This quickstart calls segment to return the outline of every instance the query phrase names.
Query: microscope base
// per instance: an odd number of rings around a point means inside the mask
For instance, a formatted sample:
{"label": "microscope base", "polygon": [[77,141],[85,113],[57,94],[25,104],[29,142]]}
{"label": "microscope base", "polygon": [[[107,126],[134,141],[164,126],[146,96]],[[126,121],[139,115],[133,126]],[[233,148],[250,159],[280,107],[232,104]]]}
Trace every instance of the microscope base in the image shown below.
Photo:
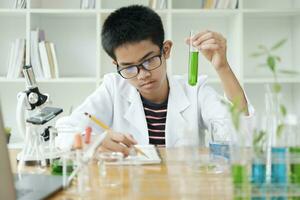
{"label": "microscope base", "polygon": [[44,161],[45,159],[47,163],[51,161],[50,160],[56,159],[60,157],[58,149],[52,150],[52,152],[50,156],[50,151],[49,149],[45,149],[45,153],[46,152],[42,157],[43,158],[39,158],[35,155],[31,154],[24,155],[26,156],[23,157],[23,149],[20,153],[19,152],[16,158],[18,162],[22,159],[22,156],[24,161],[26,165],[27,162],[29,166],[31,162],[32,163],[37,163],[43,159]]}

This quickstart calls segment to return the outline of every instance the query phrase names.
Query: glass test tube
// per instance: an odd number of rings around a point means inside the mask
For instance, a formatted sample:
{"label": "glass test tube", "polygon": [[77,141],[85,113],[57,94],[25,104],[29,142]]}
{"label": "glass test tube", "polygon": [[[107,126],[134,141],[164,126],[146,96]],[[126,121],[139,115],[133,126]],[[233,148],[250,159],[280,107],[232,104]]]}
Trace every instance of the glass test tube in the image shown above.
{"label": "glass test tube", "polygon": [[[198,73],[198,49],[193,46],[192,44],[192,40],[190,40],[189,46],[189,58],[188,75],[188,81],[189,85],[193,86],[196,85],[197,81]],[[190,32],[190,39],[194,36],[195,33],[192,29]]]}

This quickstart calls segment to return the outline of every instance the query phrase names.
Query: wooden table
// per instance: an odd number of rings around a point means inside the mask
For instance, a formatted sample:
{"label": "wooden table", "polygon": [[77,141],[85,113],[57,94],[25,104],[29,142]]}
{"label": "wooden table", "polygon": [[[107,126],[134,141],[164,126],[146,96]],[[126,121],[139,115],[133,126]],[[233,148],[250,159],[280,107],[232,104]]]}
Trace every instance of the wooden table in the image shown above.
{"label": "wooden table", "polygon": [[[189,199],[233,199],[232,185],[229,170],[218,174],[209,172],[195,166],[190,160],[193,160],[192,155],[187,152],[196,150],[184,148],[175,148],[167,149],[161,148],[159,152],[163,160],[161,164],[157,165],[129,166],[122,166],[123,178],[122,185],[114,188],[101,186],[101,180],[99,177],[99,171],[95,160],[89,164],[89,188],[91,189],[83,194],[76,194],[75,183],[69,188],[54,195],[49,199],[135,199]],[[208,154],[207,149],[198,149],[200,154],[204,156]],[[13,171],[16,172],[16,160],[11,158]],[[10,150],[11,157],[15,158],[16,154],[16,150]],[[46,172],[49,173],[49,168]]]}

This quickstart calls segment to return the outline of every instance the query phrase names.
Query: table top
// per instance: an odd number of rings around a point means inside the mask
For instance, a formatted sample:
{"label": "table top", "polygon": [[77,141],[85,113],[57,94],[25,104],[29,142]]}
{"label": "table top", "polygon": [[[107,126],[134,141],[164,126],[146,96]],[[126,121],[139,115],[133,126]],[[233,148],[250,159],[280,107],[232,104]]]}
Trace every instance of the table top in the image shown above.
{"label": "table top", "polygon": [[[208,159],[208,150],[204,148],[199,148],[195,149],[189,148],[160,148],[158,151],[162,159],[162,163],[153,165],[125,166],[115,166],[116,169],[112,167],[111,170],[116,170],[120,178],[121,182],[119,186],[111,187],[103,185],[103,178],[101,178],[98,165],[96,160],[91,161],[88,167],[88,178],[87,178],[84,192],[79,193],[77,189],[77,184],[75,179],[70,187],[55,194],[49,199],[165,199],[233,199],[233,190],[229,167],[225,164],[220,172],[214,165],[208,164],[202,164]],[[13,171],[16,172],[16,159],[11,159],[12,167]],[[10,150],[11,157],[16,158],[17,150]],[[112,179],[116,178],[114,172],[108,176]],[[30,171],[34,167],[28,167],[25,169]],[[199,163],[199,158],[205,160]],[[51,173],[48,168],[45,173]],[[194,158],[196,154],[197,159]]]}

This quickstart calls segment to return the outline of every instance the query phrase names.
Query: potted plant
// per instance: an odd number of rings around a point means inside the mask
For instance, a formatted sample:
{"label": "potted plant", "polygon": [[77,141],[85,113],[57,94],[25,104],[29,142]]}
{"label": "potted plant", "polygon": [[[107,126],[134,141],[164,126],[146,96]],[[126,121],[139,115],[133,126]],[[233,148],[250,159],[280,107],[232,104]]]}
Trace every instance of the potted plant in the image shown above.
{"label": "potted plant", "polygon": [[[280,56],[277,55],[273,52],[283,46],[286,43],[287,39],[282,39],[274,44],[273,46],[269,48],[264,45],[258,45],[258,51],[250,55],[255,58],[265,56],[265,63],[260,64],[259,67],[267,67],[271,73],[273,78],[273,83],[269,86],[270,85],[267,86],[266,97],[266,102],[270,105],[266,105],[267,110],[267,114],[271,114],[276,115],[277,121],[276,133],[277,137],[280,137],[284,127],[283,118],[286,116],[287,112],[286,107],[281,103],[280,99],[282,88],[278,81],[278,74],[280,73],[291,74],[297,74],[298,72],[297,71],[289,70],[283,70],[278,68],[278,64],[282,61],[281,60]],[[263,139],[263,137],[259,138]]]}
{"label": "potted plant", "polygon": [[248,131],[243,127],[246,125],[243,116],[246,110],[240,108],[240,98],[236,98],[229,102],[222,100],[222,103],[226,105],[229,112],[230,113],[231,123],[229,126],[231,126],[231,136],[230,155],[231,175],[234,188],[235,195],[240,195],[238,194],[243,193],[241,198],[247,198],[250,196],[249,191],[248,171],[247,167],[248,165],[247,146],[246,142],[248,139],[249,135]]}
{"label": "potted plant", "polygon": [[[266,91],[265,95],[266,101],[266,131],[260,131],[256,130],[254,134],[253,144],[254,152],[254,157],[258,157],[261,155],[267,154],[267,160],[272,160],[271,183],[284,183],[287,181],[287,177],[285,175],[286,168],[284,165],[286,157],[287,149],[287,137],[284,133],[285,123],[285,118],[287,114],[287,110],[285,106],[281,101],[281,96],[282,88],[278,80],[278,73],[297,74],[297,71],[287,70],[283,70],[278,68],[278,64],[281,62],[281,58],[273,52],[285,44],[287,40],[286,39],[282,39],[269,48],[263,45],[258,45],[258,51],[250,55],[253,57],[260,57],[265,56],[265,62],[259,66],[263,67],[267,67],[271,73],[273,78],[273,82],[266,87]],[[252,173],[257,172],[255,177],[251,176],[255,183],[264,183],[266,180],[266,169],[265,162],[260,163],[256,164],[254,160],[252,167]],[[271,141],[271,146],[265,147],[267,140]],[[259,170],[255,168],[255,166],[262,168]],[[271,150],[267,151],[268,147]],[[274,159],[277,160],[273,162],[273,158]],[[278,164],[278,160],[281,162]]]}

